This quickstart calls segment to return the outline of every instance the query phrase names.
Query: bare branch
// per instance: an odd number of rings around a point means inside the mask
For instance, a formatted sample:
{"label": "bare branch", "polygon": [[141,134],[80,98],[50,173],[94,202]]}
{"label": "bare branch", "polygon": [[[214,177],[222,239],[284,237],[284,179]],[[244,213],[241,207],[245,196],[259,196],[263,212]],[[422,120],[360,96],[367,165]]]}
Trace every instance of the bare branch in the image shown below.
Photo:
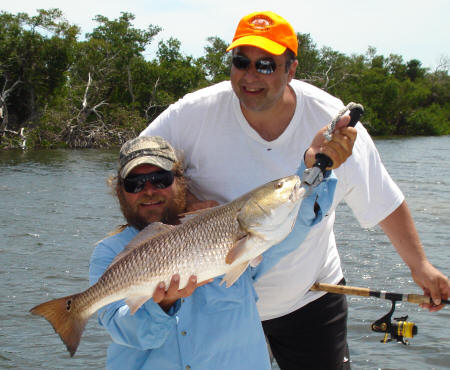
{"label": "bare branch", "polygon": [[450,68],[450,59],[448,56],[442,55],[439,59],[438,64],[435,68],[435,72],[448,72]]}
{"label": "bare branch", "polygon": [[147,106],[144,111],[144,115],[147,121],[150,121],[150,117],[151,118],[149,113],[151,109],[159,107],[161,107],[161,105],[154,104],[153,102],[156,102],[156,96],[157,88],[159,83],[160,77],[158,77],[154,85],[153,90],[148,103]]}
{"label": "bare branch", "polygon": [[79,112],[77,116],[77,122],[81,125],[85,123],[88,116],[93,112],[102,123],[103,125],[103,118],[100,112],[96,110],[103,105],[108,104],[108,103],[104,100],[97,104],[92,107],[89,106],[88,99],[88,93],[93,81],[90,71],[88,74],[88,81],[86,87],[82,104],[82,107]]}
{"label": "bare branch", "polygon": [[89,113],[94,113],[99,119],[103,124],[102,118],[103,120],[103,118],[100,112],[97,111],[97,107],[98,108],[103,105],[107,105],[108,103],[104,101],[101,102],[93,107],[94,108],[91,108]]}
{"label": "bare branch", "polygon": [[1,121],[0,126],[0,131],[6,132],[3,130],[6,130],[9,122],[9,117],[7,104],[7,100],[9,96],[16,88],[21,82],[20,80],[15,81],[15,82],[10,88],[6,89],[8,79],[7,78],[5,74],[5,82],[3,87],[2,92],[0,95],[0,111],[1,109],[0,116]]}
{"label": "bare branch", "polygon": [[87,97],[88,91],[92,82],[91,75],[90,71],[88,74],[88,82],[86,86],[86,87],[82,104],[82,108],[84,111],[87,107]]}
{"label": "bare branch", "polygon": [[19,136],[22,141],[20,144],[20,146],[22,149],[26,149],[26,137],[24,134],[24,127],[23,127],[19,130],[21,131],[15,131],[5,128],[4,129],[0,129],[1,136],[5,138],[5,134],[10,134],[14,135]]}

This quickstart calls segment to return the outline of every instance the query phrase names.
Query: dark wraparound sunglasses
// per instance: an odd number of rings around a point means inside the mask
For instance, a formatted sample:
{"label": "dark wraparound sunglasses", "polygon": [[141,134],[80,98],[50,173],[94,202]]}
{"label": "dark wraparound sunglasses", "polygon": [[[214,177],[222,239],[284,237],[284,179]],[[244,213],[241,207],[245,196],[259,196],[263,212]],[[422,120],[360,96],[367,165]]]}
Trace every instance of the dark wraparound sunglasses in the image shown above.
{"label": "dark wraparound sunglasses", "polygon": [[[254,63],[256,71],[259,73],[268,75],[273,73],[276,69],[276,65],[275,61],[271,58],[261,58]],[[246,57],[242,55],[234,55],[232,58],[232,63],[237,69],[242,70],[248,70],[252,62]]]}
{"label": "dark wraparound sunglasses", "polygon": [[146,174],[141,174],[133,175],[129,176],[122,180],[124,187],[125,191],[129,193],[136,193],[141,192],[144,188],[147,181],[151,183],[155,187],[159,189],[163,189],[168,187],[173,184],[175,175],[172,171],[161,170]]}

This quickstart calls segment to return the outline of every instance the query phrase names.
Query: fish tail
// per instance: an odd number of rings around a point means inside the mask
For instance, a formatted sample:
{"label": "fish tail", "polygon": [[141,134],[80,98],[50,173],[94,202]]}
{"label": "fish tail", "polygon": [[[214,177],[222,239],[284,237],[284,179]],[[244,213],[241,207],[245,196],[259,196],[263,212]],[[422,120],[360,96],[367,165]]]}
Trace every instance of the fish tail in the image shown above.
{"label": "fish tail", "polygon": [[69,296],[48,301],[36,306],[29,311],[33,314],[40,315],[50,322],[54,329],[66,346],[72,358],[75,353],[79,344],[83,331],[90,316],[82,315],[81,311],[74,308],[74,300],[79,294]]}

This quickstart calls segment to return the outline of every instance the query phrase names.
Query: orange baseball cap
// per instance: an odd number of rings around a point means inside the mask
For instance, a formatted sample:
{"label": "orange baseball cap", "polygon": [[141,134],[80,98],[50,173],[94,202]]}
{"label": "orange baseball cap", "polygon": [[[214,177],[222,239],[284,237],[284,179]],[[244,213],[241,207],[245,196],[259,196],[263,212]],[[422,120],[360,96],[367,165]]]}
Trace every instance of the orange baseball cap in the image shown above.
{"label": "orange baseball cap", "polygon": [[233,41],[226,51],[228,51],[236,47],[246,45],[255,46],[275,55],[281,55],[288,47],[297,56],[298,46],[298,42],[296,34],[290,24],[282,17],[270,11],[254,12],[242,18],[239,23],[234,36]]}

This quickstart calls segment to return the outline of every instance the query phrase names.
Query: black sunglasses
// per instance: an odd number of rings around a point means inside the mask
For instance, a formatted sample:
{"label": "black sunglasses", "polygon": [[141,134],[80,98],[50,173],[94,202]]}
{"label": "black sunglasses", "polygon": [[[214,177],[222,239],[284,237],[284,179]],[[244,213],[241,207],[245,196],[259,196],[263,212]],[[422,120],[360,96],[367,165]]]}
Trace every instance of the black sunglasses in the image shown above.
{"label": "black sunglasses", "polygon": [[160,170],[162,171],[157,171],[146,174],[141,174],[133,175],[129,176],[122,180],[124,187],[125,191],[129,193],[137,193],[141,192],[144,188],[147,181],[151,183],[155,187],[159,189],[163,189],[173,185],[175,174],[171,171]]}
{"label": "black sunglasses", "polygon": [[[264,74],[268,75],[273,73],[276,69],[276,63],[272,58],[268,57],[259,59],[255,63],[255,68],[258,73]],[[234,55],[232,58],[232,63],[237,69],[242,70],[248,70],[252,62],[246,57],[242,55]]]}

